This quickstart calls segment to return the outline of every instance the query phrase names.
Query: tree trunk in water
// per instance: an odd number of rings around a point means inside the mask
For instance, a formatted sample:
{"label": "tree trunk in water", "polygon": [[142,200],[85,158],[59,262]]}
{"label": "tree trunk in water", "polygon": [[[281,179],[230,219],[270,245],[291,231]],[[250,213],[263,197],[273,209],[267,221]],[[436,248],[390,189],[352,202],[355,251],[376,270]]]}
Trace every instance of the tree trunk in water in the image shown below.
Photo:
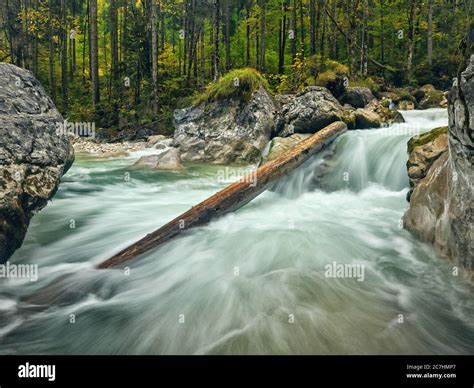
{"label": "tree trunk in water", "polygon": [[100,101],[100,96],[99,79],[98,68],[99,66],[98,61],[98,42],[97,19],[97,0],[90,0],[90,36],[91,56],[90,60],[91,66],[92,92],[92,99],[94,108],[96,109],[97,105]]}
{"label": "tree trunk in water", "polygon": [[155,231],[98,265],[99,269],[111,268],[129,261],[171,239],[184,231],[196,226],[203,225],[218,217],[237,210],[252,200],[275,183],[279,179],[291,172],[332,141],[347,130],[347,126],[342,122],[334,122],[307,139],[299,143],[293,148],[276,159],[265,164],[239,181],[232,184],[189,210]]}

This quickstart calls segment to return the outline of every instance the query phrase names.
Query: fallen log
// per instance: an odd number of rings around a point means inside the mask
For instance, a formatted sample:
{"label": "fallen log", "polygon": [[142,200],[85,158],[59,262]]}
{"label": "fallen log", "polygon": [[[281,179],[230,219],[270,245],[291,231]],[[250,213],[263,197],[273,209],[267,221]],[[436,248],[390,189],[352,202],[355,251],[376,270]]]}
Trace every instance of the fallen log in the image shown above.
{"label": "fallen log", "polygon": [[295,169],[341,134],[347,130],[346,124],[342,122],[335,122],[322,129],[312,136],[299,143],[293,148],[274,160],[270,161],[251,173],[200,203],[171,221],[98,265],[97,268],[101,269],[110,268],[124,263],[156,247],[190,228],[208,223],[212,219],[236,210],[242,207],[268,188],[279,179]]}

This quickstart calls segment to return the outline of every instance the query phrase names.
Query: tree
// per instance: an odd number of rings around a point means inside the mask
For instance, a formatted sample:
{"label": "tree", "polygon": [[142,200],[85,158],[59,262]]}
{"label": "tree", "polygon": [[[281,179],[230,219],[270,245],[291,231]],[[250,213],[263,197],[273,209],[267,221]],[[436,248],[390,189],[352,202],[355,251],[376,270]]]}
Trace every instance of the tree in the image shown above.
{"label": "tree", "polygon": [[259,0],[260,12],[260,67],[260,71],[265,72],[266,70],[266,63],[265,40],[266,22],[265,17],[266,19],[266,0]]}
{"label": "tree", "polygon": [[66,115],[68,112],[68,62],[67,58],[68,38],[67,10],[66,0],[61,0],[61,18],[62,22],[61,37],[62,46],[61,51],[61,74],[62,78],[61,87],[62,95],[63,111]]}
{"label": "tree", "polygon": [[94,108],[97,108],[97,105],[100,101],[99,71],[98,56],[98,37],[97,14],[97,0],[90,0],[90,17],[89,15],[90,23],[90,59],[91,69],[92,91],[92,100]]}
{"label": "tree", "polygon": [[157,114],[158,104],[158,90],[157,92],[158,84],[158,43],[157,20],[157,5],[155,0],[151,0],[151,8],[150,19],[152,39],[152,81],[153,99],[152,104],[154,113]]}
{"label": "tree", "polygon": [[411,82],[413,78],[413,60],[415,45],[415,29],[416,25],[415,20],[416,16],[417,0],[410,0],[409,18],[408,25],[408,47],[407,68],[406,66],[407,72],[407,82]]}
{"label": "tree", "polygon": [[433,0],[428,0],[428,13],[427,22],[428,26],[427,37],[427,56],[429,65],[431,66],[433,61],[433,7]]}

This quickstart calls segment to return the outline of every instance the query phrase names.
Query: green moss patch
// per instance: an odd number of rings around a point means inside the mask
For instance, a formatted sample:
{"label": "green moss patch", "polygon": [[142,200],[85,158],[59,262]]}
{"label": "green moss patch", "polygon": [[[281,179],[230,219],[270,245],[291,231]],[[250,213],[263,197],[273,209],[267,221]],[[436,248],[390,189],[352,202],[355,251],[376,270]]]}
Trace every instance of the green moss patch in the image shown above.
{"label": "green moss patch", "polygon": [[218,79],[217,82],[209,84],[204,92],[195,99],[194,103],[218,101],[232,98],[236,98],[243,101],[248,101],[256,90],[263,86],[268,91],[268,82],[258,71],[252,68],[244,68],[240,69],[235,69],[226,74]]}
{"label": "green moss patch", "polygon": [[447,132],[448,127],[439,127],[423,134],[412,137],[408,142],[408,152],[410,155],[414,148],[424,145],[434,140],[439,136],[443,134],[446,134]]}

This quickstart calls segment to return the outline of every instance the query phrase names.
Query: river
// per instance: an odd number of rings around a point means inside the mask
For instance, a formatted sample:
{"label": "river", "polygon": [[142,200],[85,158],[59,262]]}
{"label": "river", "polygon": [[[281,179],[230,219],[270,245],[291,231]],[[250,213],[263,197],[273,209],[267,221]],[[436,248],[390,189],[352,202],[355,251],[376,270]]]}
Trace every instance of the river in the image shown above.
{"label": "river", "polygon": [[[336,140],[331,149],[307,162],[291,175],[238,211],[188,233],[162,246],[130,265],[130,269],[96,270],[94,265],[178,215],[225,186],[245,171],[237,167],[190,165],[182,172],[148,172],[127,169],[144,151],[121,158],[103,160],[80,155],[65,177],[53,201],[33,219],[22,248],[11,258],[12,263],[39,264],[38,281],[11,279],[0,282],[0,354],[455,354],[474,353],[474,290],[459,276],[453,276],[453,266],[448,260],[437,257],[431,247],[418,241],[402,228],[400,220],[407,207],[406,142],[414,134],[448,123],[445,109],[402,112],[407,122],[376,130],[350,131]],[[327,276],[326,265],[356,264],[365,270],[363,278]]]}

